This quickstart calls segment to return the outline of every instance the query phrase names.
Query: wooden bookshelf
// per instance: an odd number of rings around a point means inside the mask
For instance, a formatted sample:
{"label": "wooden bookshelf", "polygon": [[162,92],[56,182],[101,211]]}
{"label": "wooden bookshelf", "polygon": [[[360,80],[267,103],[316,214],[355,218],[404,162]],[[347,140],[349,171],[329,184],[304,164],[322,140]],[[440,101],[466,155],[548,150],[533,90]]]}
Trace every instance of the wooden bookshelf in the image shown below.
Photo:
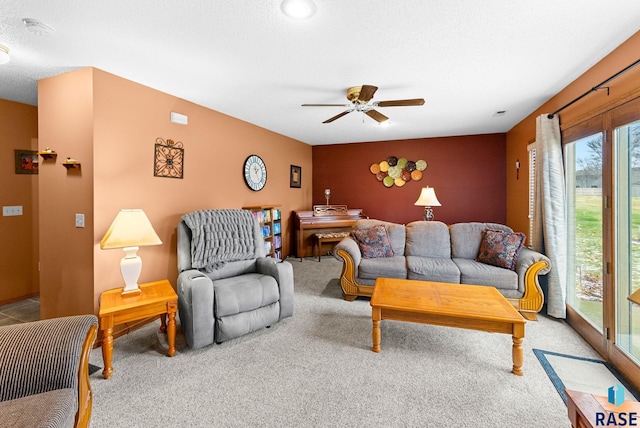
{"label": "wooden bookshelf", "polygon": [[253,215],[258,219],[262,231],[262,235],[265,243],[265,251],[268,257],[273,257],[278,259],[282,259],[282,244],[284,240],[283,236],[284,232],[281,221],[281,215],[280,204],[266,204],[268,205],[247,206],[243,206],[242,209],[252,211]]}

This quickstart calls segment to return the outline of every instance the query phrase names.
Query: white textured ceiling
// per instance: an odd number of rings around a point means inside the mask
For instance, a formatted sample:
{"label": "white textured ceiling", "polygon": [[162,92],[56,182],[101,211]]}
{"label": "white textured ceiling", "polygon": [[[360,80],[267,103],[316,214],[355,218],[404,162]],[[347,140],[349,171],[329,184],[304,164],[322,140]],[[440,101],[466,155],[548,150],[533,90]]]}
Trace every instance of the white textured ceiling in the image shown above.
{"label": "white textured ceiling", "polygon": [[[106,0],[0,0],[0,43],[10,48],[11,62],[0,67],[0,98],[36,105],[38,79],[90,65],[312,145],[487,133],[504,133],[640,29],[640,2],[636,0],[482,0],[316,0],[317,14],[307,21],[295,21],[282,15],[279,0]],[[363,84],[379,86],[374,101],[423,97],[427,102],[422,107],[386,107],[378,110],[391,118],[384,127],[362,113],[355,112],[327,125],[321,122],[345,110],[340,107],[300,107],[304,103],[344,103],[346,88]],[[57,30],[51,36],[37,36],[26,31],[22,18],[36,18]],[[502,117],[493,117],[498,110],[508,111]],[[639,58],[629,58],[629,65]]]}

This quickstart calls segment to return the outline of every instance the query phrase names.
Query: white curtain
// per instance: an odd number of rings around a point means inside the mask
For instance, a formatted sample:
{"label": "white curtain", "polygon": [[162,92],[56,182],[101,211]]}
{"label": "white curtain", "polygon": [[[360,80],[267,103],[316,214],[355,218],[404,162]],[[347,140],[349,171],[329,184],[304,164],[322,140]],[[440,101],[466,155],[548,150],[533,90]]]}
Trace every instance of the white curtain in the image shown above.
{"label": "white curtain", "polygon": [[557,115],[550,119],[547,114],[539,116],[536,121],[535,195],[533,225],[533,239],[534,249],[547,255],[551,261],[551,269],[547,276],[548,287],[546,296],[547,314],[557,318],[566,318],[566,287],[567,275],[565,192],[565,183],[563,159],[559,119]]}

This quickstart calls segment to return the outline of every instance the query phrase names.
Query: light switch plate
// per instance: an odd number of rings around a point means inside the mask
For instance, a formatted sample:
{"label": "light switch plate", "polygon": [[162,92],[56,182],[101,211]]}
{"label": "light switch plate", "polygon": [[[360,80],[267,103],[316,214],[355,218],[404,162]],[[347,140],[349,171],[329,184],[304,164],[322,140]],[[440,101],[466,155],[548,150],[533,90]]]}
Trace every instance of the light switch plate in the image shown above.
{"label": "light switch plate", "polygon": [[84,220],[85,222],[84,215],[84,214],[75,214],[75,227],[79,228],[83,228],[85,227]]}
{"label": "light switch plate", "polygon": [[19,216],[23,215],[23,207],[21,206],[3,206],[3,216]]}

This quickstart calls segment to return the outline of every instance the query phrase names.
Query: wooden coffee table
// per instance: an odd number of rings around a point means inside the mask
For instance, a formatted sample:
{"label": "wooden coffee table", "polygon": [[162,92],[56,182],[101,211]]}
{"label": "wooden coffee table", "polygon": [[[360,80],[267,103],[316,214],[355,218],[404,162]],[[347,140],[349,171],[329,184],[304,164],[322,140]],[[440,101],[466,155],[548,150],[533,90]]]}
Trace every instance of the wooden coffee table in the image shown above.
{"label": "wooden coffee table", "polygon": [[386,278],[377,278],[371,300],[373,329],[372,334],[374,352],[380,352],[381,333],[380,322],[384,319],[412,322],[493,332],[511,334],[513,342],[512,351],[513,368],[511,372],[522,377],[524,327],[527,322],[496,288],[488,286],[457,284]]}

